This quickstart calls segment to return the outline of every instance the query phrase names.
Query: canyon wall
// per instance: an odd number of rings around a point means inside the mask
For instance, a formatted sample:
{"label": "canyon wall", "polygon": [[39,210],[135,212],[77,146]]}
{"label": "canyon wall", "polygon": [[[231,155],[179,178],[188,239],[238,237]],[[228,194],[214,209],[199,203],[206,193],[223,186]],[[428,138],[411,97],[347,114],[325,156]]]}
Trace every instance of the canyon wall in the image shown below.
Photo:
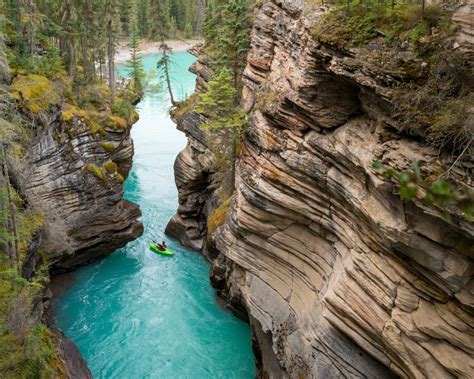
{"label": "canyon wall", "polygon": [[[318,42],[309,32],[326,8],[322,6],[305,12],[303,1],[272,0],[263,2],[256,11],[244,80],[243,104],[249,115],[250,125],[243,142],[238,172],[237,187],[226,223],[207,239],[206,220],[218,203],[212,187],[212,171],[205,140],[199,130],[200,117],[191,111],[177,119],[179,127],[187,133],[189,144],[176,161],[176,179],[180,195],[180,208],[168,227],[171,232],[179,230],[182,243],[201,249],[214,261],[210,279],[231,304],[241,304],[246,310],[262,355],[260,377],[324,378],[345,377],[387,378],[399,376],[410,378],[471,378],[474,371],[474,294],[473,267],[474,226],[460,217],[446,218],[435,208],[401,200],[391,182],[377,175],[371,166],[375,160],[400,170],[409,169],[413,160],[422,163],[425,169],[435,171],[441,161],[448,166],[453,158],[441,156],[421,138],[402,134],[393,115],[394,98],[387,84],[400,79],[392,73],[367,64],[370,52]],[[209,73],[202,60],[194,67],[198,74],[198,90],[203,90]],[[468,161],[462,169],[467,187],[472,184],[472,168]]]}
{"label": "canyon wall", "polygon": [[127,177],[131,167],[133,155],[133,142],[130,137],[130,125],[121,125],[110,123],[104,123],[100,130],[92,130],[82,117],[71,114],[65,122],[64,112],[59,107],[37,121],[37,131],[27,147],[11,163],[15,185],[29,204],[34,205],[34,209],[45,216],[41,248],[46,253],[53,272],[66,271],[112,252],[141,235],[143,231],[143,225],[138,219],[141,213],[137,205],[123,199],[123,180]]}
{"label": "canyon wall", "polygon": [[187,145],[178,155],[174,165],[175,181],[178,189],[179,205],[176,213],[167,225],[166,234],[178,239],[183,245],[196,250],[201,250],[205,248],[207,228],[207,219],[210,212],[215,205],[213,193],[216,188],[212,185],[214,173],[214,158],[208,149],[206,135],[199,127],[205,120],[203,116],[193,111],[193,105],[197,95],[206,91],[207,87],[206,83],[210,80],[212,73],[201,54],[202,46],[196,46],[190,52],[199,58],[189,70],[197,75],[196,84],[196,94],[191,100],[191,105],[187,111],[177,115],[171,115],[177,124],[177,128],[187,136],[188,141]]}

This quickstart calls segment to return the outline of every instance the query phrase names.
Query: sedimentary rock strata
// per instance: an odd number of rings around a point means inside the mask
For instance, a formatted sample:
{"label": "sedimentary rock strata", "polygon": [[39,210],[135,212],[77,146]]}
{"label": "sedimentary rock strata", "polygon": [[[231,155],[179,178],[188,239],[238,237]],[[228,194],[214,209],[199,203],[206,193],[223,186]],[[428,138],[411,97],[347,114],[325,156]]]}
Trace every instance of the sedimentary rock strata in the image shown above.
{"label": "sedimentary rock strata", "polygon": [[[386,378],[394,376],[413,378],[471,378],[474,372],[474,296],[473,265],[474,227],[462,218],[446,219],[437,208],[428,208],[417,202],[403,202],[396,193],[394,185],[377,174],[371,165],[376,160],[399,169],[408,169],[413,161],[421,162],[426,169],[435,171],[440,161],[438,152],[420,139],[401,134],[392,115],[393,100],[389,84],[398,79],[365,64],[363,53],[317,42],[309,33],[310,26],[317,22],[318,12],[311,12],[311,23],[303,10],[303,1],[265,1],[256,12],[247,67],[244,73],[244,106],[249,113],[250,127],[243,144],[238,173],[238,186],[227,223],[217,231],[210,242],[224,256],[215,260],[212,272],[214,283],[231,299],[238,299],[246,308],[262,353],[262,374],[271,377],[309,377],[314,378],[353,377]],[[177,160],[177,182],[183,204],[193,219],[206,217],[203,207],[206,202],[205,173],[193,149],[198,139],[188,132],[190,144]],[[191,194],[194,187],[200,201],[184,202],[185,194]]]}
{"label": "sedimentary rock strata", "polygon": [[[103,127],[102,137],[93,132],[81,117],[76,117],[70,122],[63,122],[59,110],[43,120],[36,133],[22,157],[15,159],[12,165],[17,186],[27,201],[45,216],[41,250],[48,253],[48,259],[54,271],[63,271],[88,262],[117,249],[141,235],[143,231],[143,225],[137,220],[141,214],[137,205],[123,199],[122,179],[128,177],[133,155],[133,143],[130,137],[130,128]],[[106,170],[103,165],[109,162],[114,162],[117,169]]]}

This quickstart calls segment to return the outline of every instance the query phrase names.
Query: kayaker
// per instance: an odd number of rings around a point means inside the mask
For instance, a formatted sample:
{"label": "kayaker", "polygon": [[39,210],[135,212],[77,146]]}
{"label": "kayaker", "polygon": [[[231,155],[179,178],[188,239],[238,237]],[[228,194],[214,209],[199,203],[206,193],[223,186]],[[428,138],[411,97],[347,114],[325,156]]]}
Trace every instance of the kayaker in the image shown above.
{"label": "kayaker", "polygon": [[167,250],[166,242],[164,241],[162,241],[162,243],[155,242],[155,244],[160,251],[164,251]]}

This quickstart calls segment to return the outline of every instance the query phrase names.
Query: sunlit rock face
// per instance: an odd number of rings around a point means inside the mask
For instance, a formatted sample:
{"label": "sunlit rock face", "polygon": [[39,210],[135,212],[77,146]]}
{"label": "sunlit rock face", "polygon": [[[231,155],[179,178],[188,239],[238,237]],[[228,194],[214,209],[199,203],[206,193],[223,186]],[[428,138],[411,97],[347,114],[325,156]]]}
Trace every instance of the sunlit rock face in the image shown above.
{"label": "sunlit rock face", "polygon": [[[261,362],[260,376],[274,378],[388,378],[397,376],[411,378],[471,378],[473,371],[474,336],[473,226],[461,218],[452,217],[449,221],[435,208],[426,208],[420,203],[402,201],[391,184],[371,169],[375,160],[401,170],[409,169],[414,160],[435,172],[442,157],[421,138],[404,135],[393,117],[393,83],[404,78],[369,64],[370,50],[348,50],[340,46],[319,44],[309,33],[326,6],[304,9],[309,2],[274,0],[264,2],[257,7],[246,68],[244,72],[243,106],[249,113],[249,127],[242,144],[236,191],[227,222],[208,241],[206,223],[214,205],[213,166],[200,128],[201,117],[191,111],[178,118],[178,127],[188,136],[188,145],[178,157],[175,166],[180,205],[167,230],[188,246],[201,250],[212,260],[211,281],[234,309],[245,310],[253,328]],[[465,28],[465,5],[461,4],[453,17],[461,24],[459,39],[462,49],[469,54],[469,30]],[[198,93],[205,90],[210,73],[202,56],[193,68],[197,74]]]}
{"label": "sunlit rock face", "polygon": [[391,184],[376,175],[371,166],[374,160],[405,170],[414,160],[435,167],[439,153],[425,144],[422,139],[411,139],[396,132],[391,115],[390,91],[383,85],[390,79],[386,73],[364,70],[360,57],[337,47],[319,45],[310,35],[299,3],[292,1],[265,1],[257,11],[252,34],[252,44],[244,77],[244,105],[250,113],[250,126],[245,138],[240,159],[238,187],[227,224],[214,235],[213,241],[224,257],[215,261],[213,272],[232,298],[237,298],[245,304],[262,352],[263,372],[272,377],[306,377],[317,378],[354,377],[383,378],[394,376],[414,378],[470,378],[474,371],[474,337],[473,226],[462,219],[447,220],[435,209],[400,200]]}
{"label": "sunlit rock face", "polygon": [[[130,137],[130,127],[125,128],[103,127],[101,133],[94,133],[81,117],[75,117],[68,122],[61,121],[61,111],[51,112],[38,123],[36,132],[23,157],[16,159],[13,166],[16,183],[27,201],[43,214],[45,218],[41,251],[47,252],[49,261],[54,272],[65,271],[98,258],[119,248],[142,234],[144,225],[138,220],[141,214],[137,205],[123,199],[122,179],[127,177],[131,167],[133,155],[133,143]],[[106,170],[103,166],[112,161],[117,165],[117,171],[113,167]],[[92,170],[91,165],[99,170]]]}

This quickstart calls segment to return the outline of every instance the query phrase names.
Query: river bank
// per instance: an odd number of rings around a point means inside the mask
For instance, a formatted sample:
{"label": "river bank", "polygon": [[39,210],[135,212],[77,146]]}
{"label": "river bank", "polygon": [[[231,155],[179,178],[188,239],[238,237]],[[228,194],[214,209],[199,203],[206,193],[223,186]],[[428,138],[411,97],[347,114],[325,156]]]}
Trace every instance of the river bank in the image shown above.
{"label": "river bank", "polygon": [[[193,46],[203,41],[200,39],[176,39],[174,40],[166,40],[166,44],[170,47],[173,52],[182,52],[186,51]],[[121,64],[125,63],[129,60],[131,55],[129,46],[130,40],[123,40],[119,42],[117,48],[117,52],[115,58],[115,64]],[[152,41],[145,39],[139,42],[139,50],[140,54],[145,55],[156,53],[159,53],[159,49],[160,41]]]}

